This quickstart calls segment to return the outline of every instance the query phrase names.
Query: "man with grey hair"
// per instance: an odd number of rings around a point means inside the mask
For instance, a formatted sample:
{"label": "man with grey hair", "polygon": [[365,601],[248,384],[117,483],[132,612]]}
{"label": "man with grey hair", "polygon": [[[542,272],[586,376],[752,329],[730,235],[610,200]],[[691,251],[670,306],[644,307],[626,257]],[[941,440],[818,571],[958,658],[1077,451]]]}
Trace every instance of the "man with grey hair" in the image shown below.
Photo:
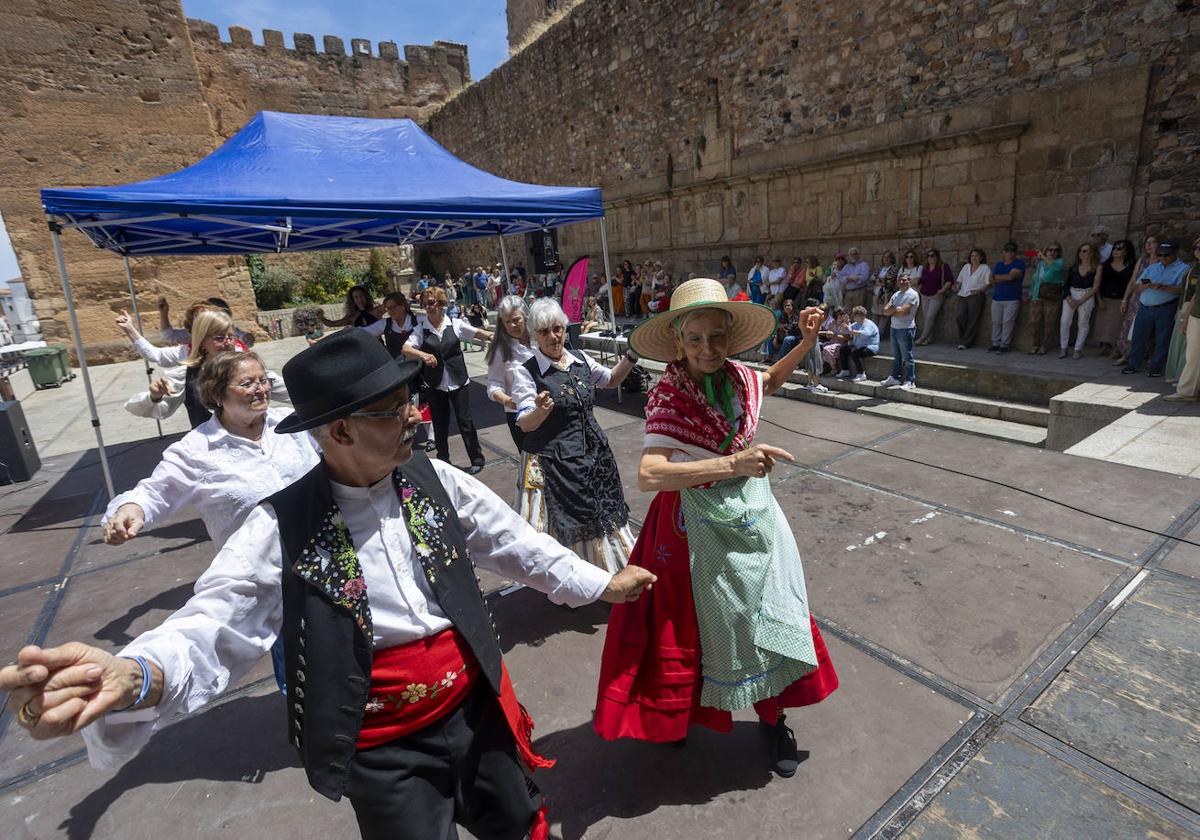
{"label": "man with grey hair", "polygon": [[535,532],[487,487],[464,473],[412,451],[419,417],[408,390],[420,363],[393,360],[381,343],[357,329],[321,341],[290,360],[282,369],[296,410],[276,428],[284,432],[315,431],[324,457],[311,472],[258,505],[218,553],[187,604],[158,627],[142,634],[116,656],[77,641],[47,650],[30,645],[18,653],[18,663],[0,670],[0,685],[19,724],[38,740],[82,731],[92,764],[109,768],[132,756],[171,715],[193,712],[221,694],[282,639],[287,673],[287,731],[313,788],[333,801],[348,796],[364,838],[452,837],[457,822],[482,839],[537,835],[548,830],[541,796],[523,769],[549,765],[531,748],[529,719],[515,695],[476,575],[476,564],[544,592],[555,602],[575,607],[600,599],[616,603],[634,599],[656,578],[637,566],[613,575],[591,566],[548,537]]}
{"label": "man with grey hair", "polygon": [[1105,225],[1097,225],[1091,232],[1092,241],[1097,253],[1100,263],[1107,263],[1111,256],[1113,245],[1109,241],[1110,231]]}
{"label": "man with grey hair", "polygon": [[840,271],[839,275],[842,282],[843,296],[842,304],[845,309],[852,309],[857,306],[865,306],[867,301],[868,285],[870,277],[870,265],[862,259],[858,246],[852,246],[848,251],[848,258],[846,264]]}

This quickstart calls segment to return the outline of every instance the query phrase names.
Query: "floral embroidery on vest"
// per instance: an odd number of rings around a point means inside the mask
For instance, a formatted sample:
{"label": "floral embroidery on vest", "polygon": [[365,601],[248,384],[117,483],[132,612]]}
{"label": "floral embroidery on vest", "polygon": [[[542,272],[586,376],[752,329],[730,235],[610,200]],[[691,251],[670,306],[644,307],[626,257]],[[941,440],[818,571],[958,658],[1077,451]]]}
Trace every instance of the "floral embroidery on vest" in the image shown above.
{"label": "floral embroidery on vest", "polygon": [[402,511],[412,539],[415,552],[431,585],[436,582],[439,567],[448,567],[460,558],[457,549],[447,544],[444,537],[444,529],[448,513],[446,509],[417,488],[397,470],[393,475],[395,485],[400,498]]}
{"label": "floral embroidery on vest", "polygon": [[358,627],[368,638],[372,637],[371,615],[368,603],[365,579],[346,524],[335,504],[323,521],[321,526],[292,568],[301,577],[322,591],[335,604],[351,612]]}

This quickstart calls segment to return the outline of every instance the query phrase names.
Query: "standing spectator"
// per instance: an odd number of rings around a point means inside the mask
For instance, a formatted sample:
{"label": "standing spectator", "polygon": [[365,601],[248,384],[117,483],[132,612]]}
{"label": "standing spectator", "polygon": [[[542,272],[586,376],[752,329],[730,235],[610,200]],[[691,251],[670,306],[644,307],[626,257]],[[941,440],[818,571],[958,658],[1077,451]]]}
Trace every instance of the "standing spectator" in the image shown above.
{"label": "standing spectator", "polygon": [[969,252],[969,261],[962,266],[955,283],[957,294],[955,314],[958,332],[958,349],[962,350],[973,346],[977,337],[986,299],[986,292],[991,283],[991,271],[986,261],[986,254],[982,248],[976,247]]}
{"label": "standing spectator", "polygon": [[843,253],[839,252],[836,256],[822,287],[823,304],[829,309],[841,308],[844,298],[844,270],[847,264],[847,256]]}
{"label": "standing spectator", "polygon": [[858,382],[867,380],[863,360],[877,354],[880,343],[880,331],[876,324],[867,317],[867,309],[862,306],[856,306],[852,312],[853,320],[851,326],[853,333],[851,343],[842,347],[840,358],[841,369],[836,378],[843,379],[851,376],[850,367],[854,368],[853,381]]}
{"label": "standing spectator", "polygon": [[1134,247],[1130,240],[1124,239],[1113,243],[1111,257],[1100,266],[1101,275],[1095,320],[1092,336],[1100,345],[1100,355],[1110,357],[1116,350],[1122,316],[1121,307],[1125,291],[1133,275]]}
{"label": "standing spectator", "polygon": [[1093,253],[1097,258],[1097,265],[1102,264],[1108,261],[1113,250],[1113,244],[1108,241],[1110,233],[1107,227],[1098,224],[1093,230],[1091,234],[1094,249]]}
{"label": "standing spectator", "polygon": [[1148,267],[1158,262],[1157,249],[1159,239],[1155,236],[1147,236],[1144,241],[1142,254],[1135,265],[1128,285],[1126,289],[1122,305],[1122,319],[1117,351],[1114,366],[1126,366],[1130,355],[1132,330],[1140,304],[1140,287],[1137,280]]}
{"label": "standing spectator", "polygon": [[[1180,296],[1181,302],[1170,344],[1165,370],[1165,380],[1171,385],[1179,381],[1185,363],[1186,345],[1186,325],[1191,306],[1197,287],[1197,278],[1200,262],[1197,262],[1188,272],[1183,282],[1183,289]],[[1200,239],[1196,239],[1193,248],[1194,252],[1200,251]]]}
{"label": "standing spectator", "polygon": [[663,271],[661,262],[656,262],[651,265],[647,264],[641,278],[639,302],[639,309],[642,317],[647,317],[649,313],[649,305],[654,295],[654,286],[661,281]]}
{"label": "standing spectator", "polygon": [[737,273],[730,257],[727,255],[720,258],[719,278],[723,285],[728,289],[731,283],[736,283]]}
{"label": "standing spectator", "polygon": [[767,283],[769,296],[766,302],[771,309],[780,309],[784,292],[787,285],[787,271],[783,265],[781,256],[772,257]]}
{"label": "standing spectator", "polygon": [[916,313],[922,302],[921,298],[917,291],[911,288],[909,275],[901,270],[897,279],[898,290],[893,295],[884,309],[884,315],[891,317],[891,345],[893,360],[892,373],[880,384],[886,387],[898,385],[905,390],[915,389],[915,361],[912,348],[916,331],[915,323]]}
{"label": "standing spectator", "polygon": [[1158,377],[1162,375],[1167,355],[1176,310],[1184,279],[1190,268],[1177,257],[1178,243],[1173,240],[1162,240],[1157,247],[1158,263],[1148,266],[1136,280],[1140,287],[1138,313],[1134,324],[1128,363],[1122,370],[1123,375],[1137,372],[1145,359],[1147,349],[1153,340],[1153,349],[1147,367],[1148,377]]}
{"label": "standing spectator", "polygon": [[858,306],[865,306],[867,302],[868,286],[870,279],[870,266],[866,261],[861,259],[860,250],[856,245],[848,250],[848,261],[843,269],[842,298],[844,306],[848,309]]}
{"label": "standing spectator", "polygon": [[993,288],[993,297],[991,309],[992,329],[992,345],[988,352],[1005,353],[1009,351],[1020,307],[1026,264],[1017,255],[1017,246],[1015,242],[1010,241],[1004,245],[1004,259],[995,265],[992,272]]}
{"label": "standing spectator", "polygon": [[782,301],[794,300],[798,297],[804,298],[807,285],[803,259],[797,256],[793,260],[788,272],[786,283],[781,303],[782,308]]}
{"label": "standing spectator", "polygon": [[746,289],[752,302],[762,304],[765,299],[765,288],[768,281],[769,273],[763,256],[759,255],[748,272],[747,277]]}
{"label": "standing spectator", "polygon": [[1180,375],[1175,394],[1168,395],[1165,399],[1169,401],[1196,401],[1200,396],[1200,289],[1196,289],[1195,277],[1200,261],[1200,238],[1194,242],[1193,253],[1197,261],[1190,273],[1194,290],[1187,316],[1182,325],[1182,334],[1185,340],[1185,356],[1183,368]]}
{"label": "standing spectator", "polygon": [[823,296],[824,271],[817,256],[813,255],[807,258],[805,271],[806,289],[805,294],[806,300],[810,299],[821,303]]}
{"label": "standing spectator", "polygon": [[921,301],[920,308],[923,315],[923,323],[920,337],[914,344],[921,346],[928,345],[934,340],[938,316],[945,298],[953,284],[954,274],[950,266],[943,262],[938,249],[931,247],[926,251],[926,262],[922,269],[919,289]]}
{"label": "standing spectator", "polygon": [[650,269],[644,263],[637,272],[631,270],[623,273],[623,289],[625,309],[625,315],[630,318],[637,318],[640,312],[639,303],[641,284],[641,275]]}
{"label": "standing spectator", "polygon": [[888,249],[883,255],[880,267],[875,275],[871,296],[870,307],[870,313],[875,316],[873,322],[880,324],[878,328],[882,334],[880,338],[886,338],[890,320],[883,318],[883,310],[896,288],[896,280],[899,270],[894,252]]}
{"label": "standing spectator", "polygon": [[1064,264],[1061,254],[1062,248],[1060,243],[1052,242],[1040,251],[1030,287],[1030,325],[1032,344],[1029,355],[1045,355],[1046,349],[1047,325],[1053,325],[1053,320],[1063,296]]}
{"label": "standing spectator", "polygon": [[1077,335],[1073,357],[1080,360],[1090,327],[1090,320],[1101,278],[1095,248],[1090,244],[1084,244],[1078,248],[1075,261],[1068,272],[1060,322],[1060,359],[1067,357],[1072,323],[1078,315]]}

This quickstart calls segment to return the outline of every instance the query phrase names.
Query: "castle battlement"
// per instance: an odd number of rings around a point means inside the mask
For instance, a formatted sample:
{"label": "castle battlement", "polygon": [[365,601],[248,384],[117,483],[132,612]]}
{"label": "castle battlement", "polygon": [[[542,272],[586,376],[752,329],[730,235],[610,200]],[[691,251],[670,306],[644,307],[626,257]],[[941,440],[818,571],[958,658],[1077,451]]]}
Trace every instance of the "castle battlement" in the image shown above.
{"label": "castle battlement", "polygon": [[395,62],[408,65],[416,70],[448,66],[460,71],[465,84],[469,79],[468,47],[464,44],[439,40],[430,45],[404,45],[402,60],[399,45],[394,41],[379,41],[374,51],[370,39],[352,38],[348,51],[343,37],[331,35],[321,36],[321,51],[317,47],[317,38],[309,33],[293,32],[293,48],[287,48],[282,30],[262,29],[262,44],[256,44],[251,30],[238,26],[229,26],[229,40],[222,40],[218,26],[210,22],[193,18],[187,18],[192,41],[231,50],[256,50],[269,54],[280,53],[303,57],[320,56],[336,59],[385,62]]}

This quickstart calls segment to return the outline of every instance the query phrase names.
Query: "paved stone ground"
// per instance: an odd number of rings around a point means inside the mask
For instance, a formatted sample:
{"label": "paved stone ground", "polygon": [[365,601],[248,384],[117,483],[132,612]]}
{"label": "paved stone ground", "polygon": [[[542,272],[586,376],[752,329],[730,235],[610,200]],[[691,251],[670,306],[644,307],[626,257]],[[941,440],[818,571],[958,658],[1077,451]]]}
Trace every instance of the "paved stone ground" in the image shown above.
{"label": "paved stone ground", "polygon": [[[790,716],[807,759],[792,780],[773,779],[753,716],[741,715],[731,735],[694,730],[686,749],[598,740],[589,729],[607,612],[603,604],[567,612],[527,589],[500,596],[506,581],[487,578],[513,679],[538,724],[536,746],[560,760],[538,780],[553,802],[554,835],[565,838],[762,837],[1200,837],[1200,548],[1150,532],[1200,541],[1200,481],[773,398],[759,440],[785,446],[798,460],[775,471],[774,489],[800,540],[811,599],[841,679],[841,689],[825,702]],[[189,838],[224,832],[254,837],[352,835],[349,806],[324,801],[310,790],[285,739],[281,703],[265,661],[219,704],[162,730],[141,755],[116,772],[89,769],[78,738],[37,744],[0,716],[0,798],[6,837]],[[102,545],[97,524],[104,497],[76,382],[24,400],[47,465],[31,483],[0,488],[0,660],[7,661],[22,644],[82,639],[114,650],[182,604],[212,554],[200,522],[186,513],[118,549]],[[97,373],[119,489],[147,474],[174,435],[149,439],[154,423],[121,417],[120,403],[145,375],[134,365]],[[642,430],[640,398],[607,398],[597,415],[609,433],[635,518],[643,515],[651,499],[634,484]],[[500,412],[476,384],[474,397],[490,462],[480,478],[507,499],[514,488],[517,460]],[[274,367],[295,348],[263,345]],[[467,462],[455,441],[455,462]]]}

